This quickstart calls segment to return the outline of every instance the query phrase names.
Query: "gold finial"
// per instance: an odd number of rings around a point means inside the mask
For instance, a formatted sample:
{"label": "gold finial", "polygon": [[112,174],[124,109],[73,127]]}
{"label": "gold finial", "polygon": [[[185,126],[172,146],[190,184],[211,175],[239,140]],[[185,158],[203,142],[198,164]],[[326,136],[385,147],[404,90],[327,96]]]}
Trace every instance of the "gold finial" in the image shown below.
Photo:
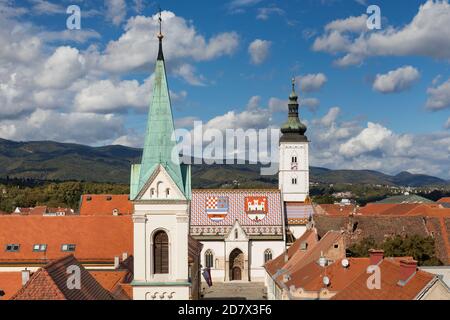
{"label": "gold finial", "polygon": [[164,37],[162,33],[162,14],[160,6],[159,9],[159,19],[158,17],[159,23],[159,30],[158,39],[162,40]]}

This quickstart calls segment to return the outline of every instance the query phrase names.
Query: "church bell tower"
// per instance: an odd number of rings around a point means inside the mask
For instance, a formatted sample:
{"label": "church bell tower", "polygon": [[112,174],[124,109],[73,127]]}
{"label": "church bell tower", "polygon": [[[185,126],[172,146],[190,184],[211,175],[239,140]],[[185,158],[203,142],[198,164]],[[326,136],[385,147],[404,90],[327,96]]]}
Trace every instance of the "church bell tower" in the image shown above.
{"label": "church bell tower", "polygon": [[292,92],[289,97],[289,101],[288,106],[289,110],[287,122],[281,128],[281,136],[279,146],[279,188],[281,191],[284,202],[305,202],[309,195],[309,143],[308,139],[305,135],[307,128],[299,119],[299,109],[298,96],[295,90],[295,78],[292,81]]}
{"label": "church bell tower", "polygon": [[148,116],[147,129],[141,163],[133,165],[131,169],[130,198],[134,206],[133,222],[134,226],[134,279],[132,283],[134,300],[186,300],[190,298],[191,292],[191,285],[189,278],[188,244],[189,240],[189,208],[191,197],[190,167],[180,164],[179,157],[172,157],[172,153],[176,147],[176,143],[173,139],[174,125],[163,52],[163,36],[161,30],[161,12],[160,14],[159,49],[156,63],[152,99]]}

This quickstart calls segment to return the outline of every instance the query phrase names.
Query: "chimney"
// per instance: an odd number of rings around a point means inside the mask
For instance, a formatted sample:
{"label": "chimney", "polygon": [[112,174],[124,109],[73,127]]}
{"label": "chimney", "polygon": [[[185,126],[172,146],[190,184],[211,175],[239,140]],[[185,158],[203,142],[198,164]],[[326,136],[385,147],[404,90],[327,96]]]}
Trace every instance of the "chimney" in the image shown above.
{"label": "chimney", "polygon": [[30,271],[26,269],[24,270],[22,270],[22,286],[25,286],[28,282],[30,278]]}
{"label": "chimney", "polygon": [[406,283],[410,278],[410,277],[414,275],[417,270],[417,261],[413,260],[401,260],[400,263],[400,279],[399,284],[402,285],[406,284]]}
{"label": "chimney", "polygon": [[125,251],[122,255],[122,261],[125,261],[128,257],[128,253],[126,252]]}
{"label": "chimney", "polygon": [[115,257],[114,258],[114,269],[118,269],[120,264],[120,258],[121,257],[117,256]]}
{"label": "chimney", "polygon": [[382,250],[371,249],[369,250],[370,264],[373,265],[378,265],[384,258],[384,251]]}

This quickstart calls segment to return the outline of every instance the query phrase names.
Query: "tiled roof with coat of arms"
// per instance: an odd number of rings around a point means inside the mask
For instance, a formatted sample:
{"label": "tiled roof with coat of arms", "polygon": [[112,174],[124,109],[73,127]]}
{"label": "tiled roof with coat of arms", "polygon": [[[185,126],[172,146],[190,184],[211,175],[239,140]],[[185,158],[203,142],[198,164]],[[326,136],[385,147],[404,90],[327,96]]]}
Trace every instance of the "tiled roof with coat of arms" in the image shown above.
{"label": "tiled roof with coat of arms", "polygon": [[279,190],[215,190],[193,190],[191,206],[191,234],[196,235],[202,233],[225,235],[237,220],[248,234],[274,234],[278,235],[282,234],[284,222],[283,218],[281,194]]}

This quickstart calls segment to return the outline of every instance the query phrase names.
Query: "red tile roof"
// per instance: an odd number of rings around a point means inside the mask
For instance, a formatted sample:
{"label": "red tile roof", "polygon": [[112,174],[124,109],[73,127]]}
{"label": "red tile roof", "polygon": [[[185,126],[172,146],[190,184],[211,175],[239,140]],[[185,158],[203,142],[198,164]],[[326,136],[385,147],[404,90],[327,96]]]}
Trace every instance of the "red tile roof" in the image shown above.
{"label": "red tile roof", "polygon": [[376,289],[370,290],[367,286],[367,280],[369,276],[366,272],[361,274],[345,288],[336,294],[332,299],[335,300],[414,300],[422,291],[435,277],[435,276],[427,272],[423,271],[417,269],[416,273],[407,281],[405,285],[400,285],[398,281],[402,278],[401,267],[395,260],[387,258],[382,261],[379,265],[381,272],[381,289]]}
{"label": "red tile roof", "polygon": [[[73,254],[50,263],[33,274],[27,284],[18,291],[12,298],[12,300],[113,300],[113,296],[99,284],[91,274],[77,261]],[[67,284],[70,279],[69,278],[73,274],[67,272],[69,267],[75,266],[79,268],[81,277],[80,281],[81,285],[81,289],[70,289]]]}
{"label": "red tile roof", "polygon": [[22,286],[22,277],[21,272],[0,272],[0,289],[4,294],[4,296],[0,296],[0,300],[9,300]]}
{"label": "red tile roof", "polygon": [[450,203],[450,197],[444,197],[437,201],[439,203]]}
{"label": "red tile roof", "polygon": [[357,212],[357,214],[364,215],[396,215],[398,216],[403,215],[407,215],[412,210],[423,204],[382,204],[374,203],[372,204],[368,204],[364,207],[360,208]]}
{"label": "red tile roof", "polygon": [[131,285],[128,283],[129,271],[127,270],[99,270],[97,271],[88,271],[96,280],[101,286],[113,295],[115,299],[120,300],[130,300],[133,298],[128,289],[123,288]]}
{"label": "red tile roof", "polygon": [[355,205],[350,205],[330,204],[321,204],[316,207],[316,213],[318,214],[333,215],[343,216],[347,216],[353,213],[355,209]]}
{"label": "red tile roof", "polygon": [[110,216],[115,214],[118,215],[131,215],[133,212],[133,204],[129,199],[129,195],[83,195],[81,198],[80,215],[95,215],[99,216],[104,215]]}
{"label": "red tile roof", "polygon": [[62,208],[60,207],[56,208],[45,206],[35,206],[37,207],[23,208],[18,207],[13,214],[32,215],[39,215],[41,216],[47,214],[56,214],[69,215],[74,214],[74,210],[73,210],[69,208]]}
{"label": "red tile roof", "polygon": [[[133,254],[133,225],[131,216],[75,216],[55,217],[33,216],[0,216],[0,226],[9,226],[5,228],[0,228],[0,263],[16,264],[31,263],[36,263],[40,264],[66,256],[68,253],[61,250],[62,244],[75,244],[76,246],[74,254],[76,258],[84,263],[112,263],[115,256],[120,256],[124,253]],[[20,244],[20,252],[5,252],[6,244]],[[33,252],[34,244],[47,244],[47,252]]]}
{"label": "red tile roof", "polygon": [[[343,259],[340,259],[326,267],[322,267],[317,264],[317,262],[312,262],[309,264],[298,270],[291,275],[291,280],[286,283],[289,288],[292,284],[297,288],[301,288],[306,291],[319,291],[325,288],[332,292],[338,292],[346,287],[350,283],[357,278],[360,274],[365,273],[367,268],[370,264],[369,258],[347,258],[349,265],[345,269],[341,264]],[[325,276],[329,277],[330,283],[326,288],[323,282]]]}
{"label": "red tile roof", "polygon": [[418,203],[410,204],[406,203],[398,204],[384,204],[372,203],[358,209],[357,211],[357,215],[374,216],[441,216],[450,216],[450,208],[445,208],[441,205],[436,203],[428,203],[424,204]]}
{"label": "red tile roof", "polygon": [[[278,270],[282,269],[286,263],[285,258],[286,254],[289,261],[294,255],[304,256],[307,252],[311,251],[318,242],[318,237],[316,233],[313,229],[309,229],[298,239],[288,248],[286,253],[281,254],[274,259],[269,261],[265,265],[266,270],[269,274],[274,275]],[[305,250],[300,250],[301,243],[306,243],[307,245]]]}

